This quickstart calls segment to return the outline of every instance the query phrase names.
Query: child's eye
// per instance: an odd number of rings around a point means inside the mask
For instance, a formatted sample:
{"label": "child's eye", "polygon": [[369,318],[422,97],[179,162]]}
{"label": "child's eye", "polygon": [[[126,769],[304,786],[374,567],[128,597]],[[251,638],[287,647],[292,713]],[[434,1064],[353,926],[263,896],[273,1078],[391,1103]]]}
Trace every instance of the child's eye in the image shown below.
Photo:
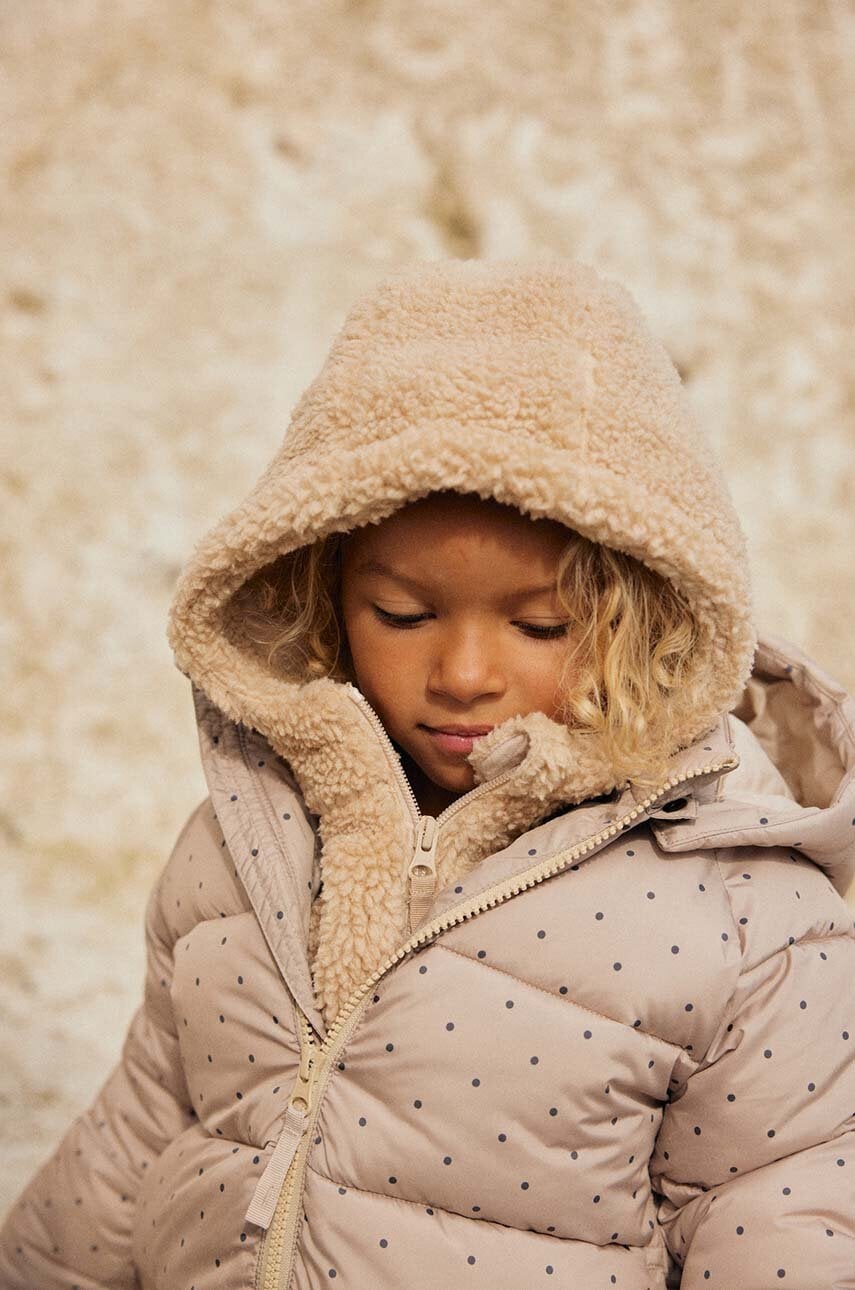
{"label": "child's eye", "polygon": [[541,625],[522,623],[517,624],[524,630],[541,639],[551,639],[566,636],[570,624]]}
{"label": "child's eye", "polygon": [[[412,628],[431,616],[428,614],[396,615],[384,610],[376,605],[371,606],[380,620],[388,625],[403,629]],[[562,637],[567,634],[569,624],[541,625],[522,622],[514,624],[537,639],[552,639]]]}

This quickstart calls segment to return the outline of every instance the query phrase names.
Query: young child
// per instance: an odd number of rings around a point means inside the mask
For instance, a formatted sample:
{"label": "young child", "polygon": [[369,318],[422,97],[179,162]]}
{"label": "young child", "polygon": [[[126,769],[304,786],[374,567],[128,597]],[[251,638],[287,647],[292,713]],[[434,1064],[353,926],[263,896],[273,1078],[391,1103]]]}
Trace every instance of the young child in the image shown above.
{"label": "young child", "polygon": [[844,897],[855,872],[855,699],[792,643],[754,634],[746,544],[719,466],[691,420],[678,375],[625,289],[584,265],[542,256],[528,261],[427,262],[389,276],[351,309],[320,373],[300,399],[281,449],[249,495],[194,550],[178,584],[168,628],[178,667],[191,679],[208,794],[187,822],[148,902],[146,987],[115,1070],[10,1211],[0,1237],[2,1290],[316,1290],[332,1281],[351,1290],[530,1290],[772,1289],[855,1286],[855,924]]}

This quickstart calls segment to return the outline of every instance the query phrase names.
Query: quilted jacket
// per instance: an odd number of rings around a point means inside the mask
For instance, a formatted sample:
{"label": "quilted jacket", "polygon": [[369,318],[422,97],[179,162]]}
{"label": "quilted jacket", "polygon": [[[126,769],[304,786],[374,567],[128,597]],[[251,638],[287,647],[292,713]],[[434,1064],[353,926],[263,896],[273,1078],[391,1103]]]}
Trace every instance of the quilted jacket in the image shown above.
{"label": "quilted jacket", "polygon": [[[752,631],[744,547],[721,475],[690,422],[674,375],[624,292],[583,267],[463,264],[395,276],[352,312],[323,371],[298,405],[282,449],[247,499],[196,548],[180,580],[169,623],[177,664],[190,680],[208,793],[187,821],[147,902],[145,991],[114,1070],[12,1207],[0,1232],[0,1287],[9,1290],[313,1290],[332,1281],[355,1290],[563,1287],[573,1290],[839,1288],[855,1285],[855,928],[845,896],[855,873],[855,699],[792,642]],[[469,754],[477,785],[435,817],[422,814],[383,722],[351,681],[285,679],[266,667],[228,610],[233,592],[274,556],[330,531],[373,519],[449,480],[560,520],[646,558],[690,594],[703,630],[681,740],[654,791],[614,779],[595,742],[534,712],[497,725]],[[542,401],[559,359],[586,393]],[[491,437],[476,421],[486,399],[505,427]],[[486,377],[513,367],[514,401]],[[633,472],[615,449],[635,447]],[[400,339],[393,365],[381,341]]]}

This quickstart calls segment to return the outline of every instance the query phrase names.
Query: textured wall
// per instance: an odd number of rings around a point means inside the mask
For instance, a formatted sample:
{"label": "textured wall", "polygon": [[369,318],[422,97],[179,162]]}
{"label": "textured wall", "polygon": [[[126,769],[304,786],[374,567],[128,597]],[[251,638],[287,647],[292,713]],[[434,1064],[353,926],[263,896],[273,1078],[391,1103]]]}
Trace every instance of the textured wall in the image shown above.
{"label": "textured wall", "polygon": [[855,284],[852,259],[855,12],[846,0],[592,3],[588,0],[356,1],[281,0],[31,0],[0,5],[3,201],[0,217],[2,464],[2,716],[0,1022],[5,1036],[0,1086],[4,1149],[0,1210],[102,1083],[141,992],[143,901],[184,817],[203,793],[188,684],[173,667],[163,631],[174,576],[195,539],[247,490],[279,441],[291,407],[320,364],[332,333],[355,295],[390,268],[416,257],[514,255],[547,248],[587,260],[631,287],[681,368],[700,421],[720,452],[750,541],[760,626],[789,636],[855,688],[855,440],[851,346]]}

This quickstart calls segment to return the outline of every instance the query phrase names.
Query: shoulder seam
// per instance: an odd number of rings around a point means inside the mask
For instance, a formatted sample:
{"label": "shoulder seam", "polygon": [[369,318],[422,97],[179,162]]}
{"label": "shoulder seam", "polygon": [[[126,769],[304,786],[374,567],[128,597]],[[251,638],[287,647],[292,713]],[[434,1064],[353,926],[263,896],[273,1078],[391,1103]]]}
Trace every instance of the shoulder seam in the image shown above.
{"label": "shoulder seam", "polygon": [[[855,923],[841,925],[848,930],[835,930],[823,933],[810,933],[800,937],[793,938],[778,946],[763,958],[752,964],[749,970],[753,971],[776,955],[798,945],[815,941],[841,939],[855,939]],[[728,909],[737,939],[740,937],[735,918],[731,896],[721,870],[718,848],[713,853],[716,864],[716,871],[725,893],[728,904]],[[744,974],[744,968],[740,966],[734,986],[726,1001],[714,1033],[717,1034],[727,1014],[740,980]]]}
{"label": "shoulder seam", "polygon": [[[727,907],[737,944],[739,944],[739,930],[734,911],[731,897],[721,869],[719,849],[715,848],[713,852],[716,872],[727,902]],[[740,964],[733,987],[726,1000],[712,1035],[717,1035],[728,1010],[740,978],[742,974],[742,969]],[[704,1052],[704,1061],[707,1056]]]}
{"label": "shoulder seam", "polygon": [[210,802],[210,795],[206,795],[191,811],[181,828],[152,886],[146,906],[145,921],[148,922],[156,913],[163,916],[163,911],[160,904],[162,888],[166,875],[170,868],[191,827],[204,807]]}

